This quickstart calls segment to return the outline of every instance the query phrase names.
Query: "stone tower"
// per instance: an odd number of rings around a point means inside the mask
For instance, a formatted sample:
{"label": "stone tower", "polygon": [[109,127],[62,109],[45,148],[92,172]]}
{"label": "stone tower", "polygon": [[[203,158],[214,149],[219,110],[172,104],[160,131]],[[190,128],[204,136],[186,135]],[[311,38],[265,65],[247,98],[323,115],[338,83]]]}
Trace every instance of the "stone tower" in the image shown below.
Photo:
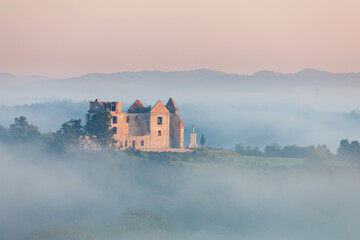
{"label": "stone tower", "polygon": [[198,148],[198,145],[196,143],[196,136],[195,127],[193,124],[193,130],[191,134],[190,135],[190,143],[189,148]]}

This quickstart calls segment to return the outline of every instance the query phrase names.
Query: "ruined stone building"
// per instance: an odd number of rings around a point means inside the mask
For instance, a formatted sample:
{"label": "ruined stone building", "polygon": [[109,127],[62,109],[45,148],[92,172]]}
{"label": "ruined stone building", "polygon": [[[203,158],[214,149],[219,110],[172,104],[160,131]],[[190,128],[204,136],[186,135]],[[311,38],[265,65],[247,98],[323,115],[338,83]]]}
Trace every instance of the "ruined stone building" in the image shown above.
{"label": "ruined stone building", "polygon": [[143,151],[184,151],[184,124],[178,113],[178,108],[174,100],[171,97],[165,106],[160,100],[151,108],[145,108],[143,104],[137,99],[126,112],[122,112],[122,106],[121,102],[102,102],[97,99],[94,101],[90,101],[90,108],[87,115],[87,121],[95,114],[99,112],[108,111],[112,117],[111,124],[114,134],[114,138],[118,141],[117,145],[123,149],[131,147]]}

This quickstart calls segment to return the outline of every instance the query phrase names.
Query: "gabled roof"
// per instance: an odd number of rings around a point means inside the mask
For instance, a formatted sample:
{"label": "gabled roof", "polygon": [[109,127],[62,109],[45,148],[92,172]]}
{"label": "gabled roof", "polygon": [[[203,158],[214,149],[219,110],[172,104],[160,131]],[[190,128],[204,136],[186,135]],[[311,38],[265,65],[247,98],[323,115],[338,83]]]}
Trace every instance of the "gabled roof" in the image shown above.
{"label": "gabled roof", "polygon": [[104,109],[99,99],[96,99],[95,102],[91,102],[91,106],[92,105],[89,111],[90,112],[97,112],[104,111]]}
{"label": "gabled roof", "polygon": [[156,112],[165,113],[169,113],[169,111],[164,105],[160,99],[151,110],[150,112]]}
{"label": "gabled roof", "polygon": [[142,113],[146,112],[146,110],[143,104],[137,99],[131,106],[128,110],[127,113]]}
{"label": "gabled roof", "polygon": [[168,109],[170,113],[177,113],[178,109],[178,108],[173,98],[170,98],[167,104],[166,103],[166,108]]}

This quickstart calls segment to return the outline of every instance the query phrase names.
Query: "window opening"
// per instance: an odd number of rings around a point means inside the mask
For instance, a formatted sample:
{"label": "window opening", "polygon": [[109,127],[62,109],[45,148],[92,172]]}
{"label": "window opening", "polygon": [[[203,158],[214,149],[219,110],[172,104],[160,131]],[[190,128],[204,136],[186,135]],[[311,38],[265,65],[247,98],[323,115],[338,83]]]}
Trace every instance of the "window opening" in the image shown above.
{"label": "window opening", "polygon": [[162,125],[162,117],[158,117],[157,119],[157,123],[158,125]]}

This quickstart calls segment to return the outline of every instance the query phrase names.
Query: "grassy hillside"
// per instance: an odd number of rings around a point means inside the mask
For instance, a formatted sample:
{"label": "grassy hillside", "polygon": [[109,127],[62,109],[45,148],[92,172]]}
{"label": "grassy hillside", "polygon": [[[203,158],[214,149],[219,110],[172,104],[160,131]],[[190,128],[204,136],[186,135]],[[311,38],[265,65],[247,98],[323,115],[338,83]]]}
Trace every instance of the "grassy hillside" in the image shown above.
{"label": "grassy hillside", "polygon": [[146,159],[154,161],[166,161],[174,165],[181,166],[209,166],[215,164],[230,163],[236,166],[274,166],[272,167],[280,166],[287,167],[298,166],[303,164],[305,160],[304,158],[290,158],[270,157],[266,157],[244,156],[238,153],[233,151],[219,150],[206,150],[204,151],[196,151],[188,153],[175,153],[165,152],[161,153],[153,152],[130,152],[128,153],[133,154],[141,159]]}
{"label": "grassy hillside", "polygon": [[236,164],[241,165],[248,165],[269,166],[294,166],[303,164],[305,159],[303,158],[290,158],[272,157],[250,156],[243,156],[236,152],[229,151],[209,150],[208,153],[212,155],[216,156],[219,158],[223,158],[224,160],[231,161]]}
{"label": "grassy hillside", "polygon": [[203,151],[200,150],[188,153],[161,152],[163,153],[154,152],[128,151],[129,154],[135,156],[140,160],[148,160],[153,162],[157,161],[160,163],[168,163],[180,167],[210,167],[218,165],[225,164],[236,167],[282,167],[299,167],[303,166],[332,167],[348,167],[354,166],[354,162],[340,160],[335,158],[323,160],[319,160],[303,158],[272,157],[252,156],[245,156],[233,151],[225,150],[207,150]]}

